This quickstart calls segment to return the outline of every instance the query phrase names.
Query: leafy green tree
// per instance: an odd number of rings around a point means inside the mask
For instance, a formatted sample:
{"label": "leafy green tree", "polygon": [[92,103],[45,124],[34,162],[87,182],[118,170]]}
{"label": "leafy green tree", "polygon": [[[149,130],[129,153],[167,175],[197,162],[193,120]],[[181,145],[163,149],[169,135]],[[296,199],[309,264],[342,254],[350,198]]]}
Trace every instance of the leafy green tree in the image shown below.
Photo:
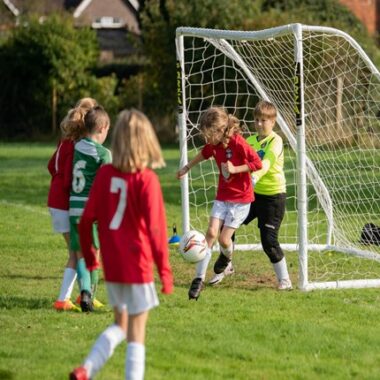
{"label": "leafy green tree", "polygon": [[94,82],[95,78],[89,70],[95,65],[98,55],[98,48],[96,36],[92,30],[85,28],[78,30],[74,28],[70,19],[56,15],[45,19],[42,23],[38,18],[33,18],[23,21],[0,48],[0,110],[0,133],[1,137],[28,136],[47,133],[56,126],[67,110]]}
{"label": "leafy green tree", "polygon": [[180,26],[188,26],[210,28],[233,29],[244,29],[246,20],[259,17],[260,11],[260,2],[249,0],[201,0],[190,1],[185,0],[154,1],[144,1],[142,5],[141,20],[143,31],[144,50],[149,59],[149,64],[146,70],[146,78],[144,84],[144,110],[153,115],[165,116],[172,128],[175,124],[176,98],[176,54],[174,41],[176,28]]}

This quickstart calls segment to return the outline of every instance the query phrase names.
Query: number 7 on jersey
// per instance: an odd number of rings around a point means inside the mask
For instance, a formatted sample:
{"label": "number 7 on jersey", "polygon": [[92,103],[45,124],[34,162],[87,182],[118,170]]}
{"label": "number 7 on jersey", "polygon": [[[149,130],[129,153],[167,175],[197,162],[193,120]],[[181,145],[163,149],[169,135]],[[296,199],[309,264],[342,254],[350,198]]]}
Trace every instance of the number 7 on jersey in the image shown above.
{"label": "number 7 on jersey", "polygon": [[115,230],[119,228],[123,218],[127,202],[127,186],[126,181],[122,179],[117,177],[111,177],[110,192],[113,193],[118,193],[120,190],[120,195],[119,200],[116,211],[110,223],[109,227],[111,230]]}

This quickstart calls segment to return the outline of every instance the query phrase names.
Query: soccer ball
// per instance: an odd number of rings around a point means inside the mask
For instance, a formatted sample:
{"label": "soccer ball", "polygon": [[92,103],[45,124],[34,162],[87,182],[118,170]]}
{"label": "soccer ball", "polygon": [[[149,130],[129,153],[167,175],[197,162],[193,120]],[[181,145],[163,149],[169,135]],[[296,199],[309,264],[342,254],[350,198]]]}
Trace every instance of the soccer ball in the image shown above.
{"label": "soccer ball", "polygon": [[199,232],[194,230],[190,230],[183,235],[180,241],[179,250],[180,253],[185,260],[191,263],[196,263],[202,260],[206,256],[207,248],[207,243],[204,235]]}

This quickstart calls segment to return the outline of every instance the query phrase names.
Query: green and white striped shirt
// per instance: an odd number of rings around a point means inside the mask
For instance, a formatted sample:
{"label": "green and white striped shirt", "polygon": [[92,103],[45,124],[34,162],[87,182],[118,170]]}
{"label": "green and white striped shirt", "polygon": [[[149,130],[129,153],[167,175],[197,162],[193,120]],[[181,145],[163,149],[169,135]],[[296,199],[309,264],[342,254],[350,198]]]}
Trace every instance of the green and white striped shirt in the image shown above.
{"label": "green and white striped shirt", "polygon": [[73,177],[70,195],[70,208],[69,212],[70,216],[81,216],[83,212],[90,190],[97,172],[101,165],[111,162],[111,152],[102,145],[88,138],[83,138],[75,144],[73,164]]}

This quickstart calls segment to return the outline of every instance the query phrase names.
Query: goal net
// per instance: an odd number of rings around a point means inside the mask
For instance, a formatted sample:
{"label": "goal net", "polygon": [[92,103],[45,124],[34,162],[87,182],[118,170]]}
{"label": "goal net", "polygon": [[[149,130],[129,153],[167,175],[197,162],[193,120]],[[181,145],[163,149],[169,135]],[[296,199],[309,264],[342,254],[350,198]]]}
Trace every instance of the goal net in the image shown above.
{"label": "goal net", "polygon": [[[255,32],[227,31],[178,27],[176,41],[177,52],[178,118],[182,165],[195,156],[204,143],[199,132],[200,113],[212,105],[223,106],[240,119],[245,137],[253,132],[253,110],[259,99],[269,100],[277,106],[278,114],[276,132],[282,135],[285,146],[285,172],[287,184],[286,214],[280,232],[280,242],[284,250],[299,252],[299,287],[304,290],[323,288],[380,286],[380,245],[363,242],[360,235],[366,223],[380,224],[380,74],[359,45],[347,34],[336,29],[293,24]],[[181,182],[184,232],[191,228],[206,231],[218,180],[218,168],[212,159],[195,166]],[[259,233],[253,221],[249,226],[241,226],[236,233],[237,250],[261,250]]]}

